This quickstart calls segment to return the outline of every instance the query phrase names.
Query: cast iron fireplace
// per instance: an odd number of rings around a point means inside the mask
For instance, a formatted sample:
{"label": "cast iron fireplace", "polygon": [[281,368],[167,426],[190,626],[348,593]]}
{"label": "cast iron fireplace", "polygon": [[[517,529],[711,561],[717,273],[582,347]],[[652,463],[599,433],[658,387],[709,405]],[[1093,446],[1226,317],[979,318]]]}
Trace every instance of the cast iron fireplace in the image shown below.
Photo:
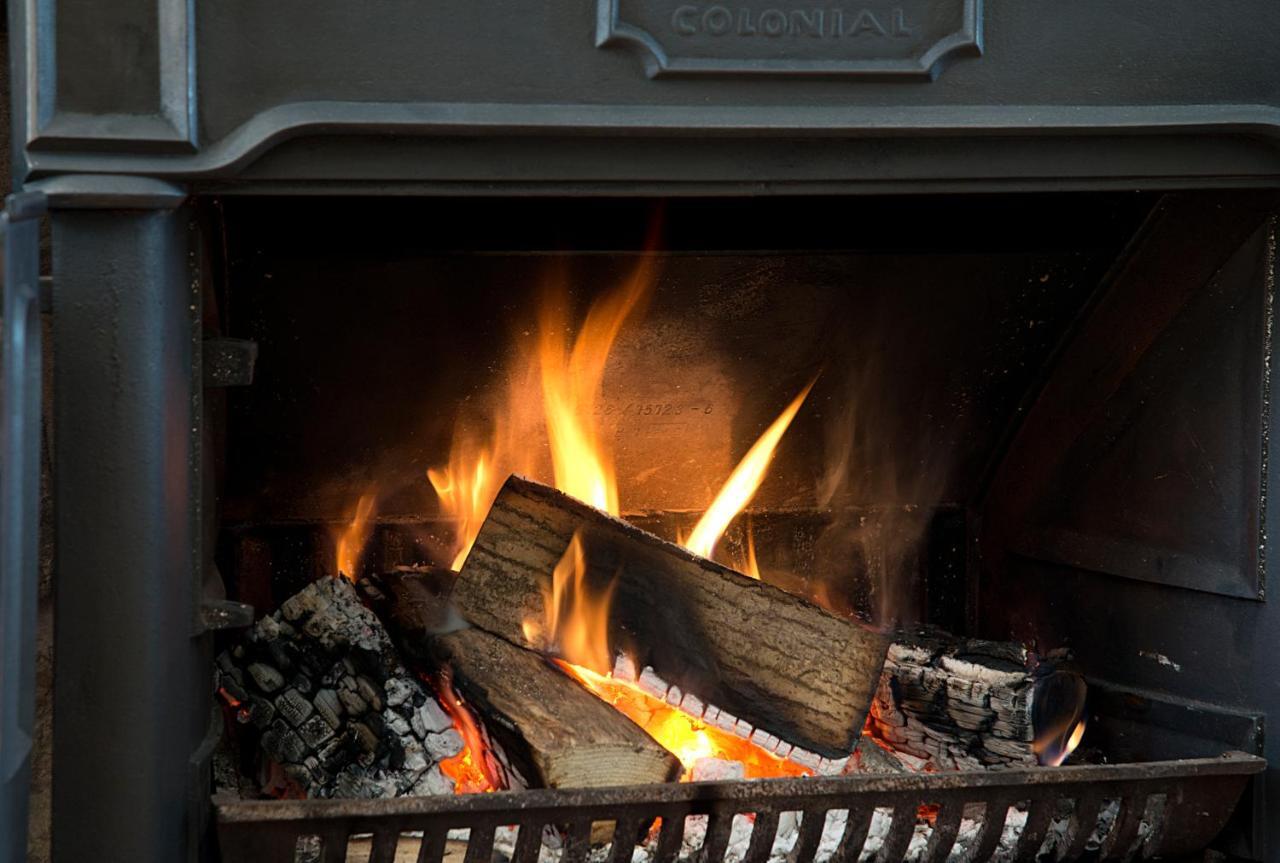
{"label": "cast iron fireplace", "polygon": [[[785,588],[851,614],[940,626],[958,634],[1068,647],[1090,683],[1088,746],[1106,763],[975,779],[988,804],[1015,804],[1052,785],[1093,805],[1134,792],[1207,808],[1248,784],[1212,848],[1240,859],[1275,860],[1276,769],[1263,721],[1274,709],[1280,623],[1267,591],[1277,529],[1269,446],[1277,188],[1277,9],[1258,2],[1170,9],[938,0],[833,8],[584,0],[545,7],[484,2],[447,9],[406,4],[116,2],[109,11],[37,0],[9,4],[16,170],[6,255],[4,795],[5,854],[22,854],[30,687],[39,394],[31,389],[39,359],[36,220],[48,206],[51,235],[51,445],[55,603],[53,858],[138,860],[291,859],[298,835],[320,835],[326,859],[341,859],[349,833],[374,833],[374,859],[387,859],[401,831],[426,830],[422,860],[443,852],[444,828],[540,822],[566,824],[566,860],[582,859],[593,821],[664,818],[659,857],[676,853],[680,815],[784,811],[945,803],[928,859],[946,859],[946,834],[971,799],[942,793],[949,779],[741,783],[451,800],[434,807],[407,802],[213,801],[210,761],[224,729],[213,686],[214,651],[313,578],[332,576],[333,532],[370,484],[381,489],[366,569],[436,562],[449,541],[424,473],[445,455],[460,414],[481,399],[548,277],[585,304],[646,254],[659,271],[646,317],[625,340],[605,389],[630,519],[666,537],[686,528],[714,482],[793,393],[817,375],[812,413],[800,416],[750,512],[763,571]],[[1124,810],[1102,856],[1133,848],[1143,812]],[[854,461],[832,495],[814,493],[842,450]],[[912,838],[901,829],[886,841],[888,859]],[[798,841],[802,857],[820,841],[811,824]],[[482,839],[467,846],[469,863],[490,859]],[[516,859],[537,856],[523,831]]]}

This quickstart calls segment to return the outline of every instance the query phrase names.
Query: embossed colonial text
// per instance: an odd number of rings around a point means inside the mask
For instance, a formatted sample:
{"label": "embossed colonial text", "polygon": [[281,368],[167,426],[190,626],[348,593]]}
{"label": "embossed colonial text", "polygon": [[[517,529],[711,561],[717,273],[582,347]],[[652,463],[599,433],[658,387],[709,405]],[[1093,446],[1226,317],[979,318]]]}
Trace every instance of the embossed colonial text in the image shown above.
{"label": "embossed colonial text", "polygon": [[672,30],[678,35],[690,37],[704,34],[717,37],[805,37],[821,39],[869,38],[909,38],[917,34],[904,8],[898,7],[880,10],[835,7],[798,9],[732,7],[724,5],[701,6],[681,5],[674,10],[670,22]]}

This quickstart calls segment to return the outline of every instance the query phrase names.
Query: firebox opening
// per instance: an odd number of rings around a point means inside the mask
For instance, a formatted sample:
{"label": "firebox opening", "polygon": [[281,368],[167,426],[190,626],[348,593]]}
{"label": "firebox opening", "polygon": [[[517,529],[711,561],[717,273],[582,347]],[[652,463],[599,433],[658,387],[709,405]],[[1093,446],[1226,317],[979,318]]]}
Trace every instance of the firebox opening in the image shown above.
{"label": "firebox opening", "polygon": [[[525,430],[517,457],[492,468],[551,481],[553,461],[545,430],[519,424],[520,356],[535,350],[547,291],[559,292],[573,321],[645,267],[651,272],[643,303],[616,333],[593,412],[616,462],[618,507],[627,519],[669,540],[684,539],[751,444],[812,381],[758,490],[717,546],[716,558],[741,570],[753,558],[764,580],[878,627],[929,623],[958,634],[1073,648],[1091,678],[1194,698],[1194,690],[1137,655],[1147,640],[1159,656],[1167,632],[1140,611],[1155,590],[1172,619],[1187,619],[1187,592],[1218,588],[1186,583],[1190,555],[1166,554],[1162,578],[1133,560],[1188,514],[1158,510],[1156,495],[1137,479],[1104,495],[1096,479],[1117,468],[1103,457],[1125,420],[1086,402],[1096,340],[1133,340],[1138,378],[1118,373],[1124,405],[1140,404],[1159,378],[1142,359],[1176,364],[1187,352],[1236,383],[1224,390],[1209,373],[1179,379],[1228,399],[1259,383],[1262,335],[1231,313],[1262,294],[1254,259],[1269,248],[1257,198],[1223,193],[1169,197],[1127,193],[939,197],[616,200],[524,199],[346,200],[330,208],[315,200],[229,198],[210,209],[225,253],[215,266],[217,334],[254,340],[260,349],[253,385],[225,391],[218,450],[218,569],[230,595],[267,613],[309,581],[343,567],[365,572],[457,561],[457,527],[428,472],[446,468],[459,435],[484,439],[501,422]],[[1141,760],[1184,747],[1185,729],[1153,734],[1108,722],[1090,725],[1085,740]],[[1195,435],[1191,428],[1148,434],[1137,463],[1152,476]],[[1246,720],[1227,717],[1192,749],[1250,748]],[[1045,398],[1086,407],[1090,426],[1061,441]],[[1224,477],[1245,481],[1240,449],[1223,440],[1203,454]],[[1144,321],[1138,312],[1163,290],[1181,291],[1160,320]],[[1118,550],[1084,540],[1110,520],[1119,526]],[[1084,531],[1050,505],[1055,501],[1088,513]],[[1103,688],[1095,706],[1130,703]],[[1240,548],[1215,548],[1219,572]],[[1170,388],[1155,393],[1164,410],[1180,395]],[[1104,619],[1117,631],[1089,642]],[[1240,413],[1245,439],[1258,414]],[[1145,512],[1168,520],[1150,531]]]}

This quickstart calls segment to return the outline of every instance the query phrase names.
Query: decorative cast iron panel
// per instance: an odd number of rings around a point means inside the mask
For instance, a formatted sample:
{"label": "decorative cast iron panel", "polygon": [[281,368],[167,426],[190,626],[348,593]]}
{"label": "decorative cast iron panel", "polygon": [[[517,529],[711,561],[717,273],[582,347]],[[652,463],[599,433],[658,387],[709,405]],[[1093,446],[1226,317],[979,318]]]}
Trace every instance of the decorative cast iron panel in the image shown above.
{"label": "decorative cast iron panel", "polygon": [[936,77],[948,56],[981,54],[981,0],[870,0],[832,3],[819,0],[727,0],[720,2],[679,0],[598,0],[597,46],[627,43],[639,47],[650,76],[713,74],[752,75],[831,75],[877,77]]}

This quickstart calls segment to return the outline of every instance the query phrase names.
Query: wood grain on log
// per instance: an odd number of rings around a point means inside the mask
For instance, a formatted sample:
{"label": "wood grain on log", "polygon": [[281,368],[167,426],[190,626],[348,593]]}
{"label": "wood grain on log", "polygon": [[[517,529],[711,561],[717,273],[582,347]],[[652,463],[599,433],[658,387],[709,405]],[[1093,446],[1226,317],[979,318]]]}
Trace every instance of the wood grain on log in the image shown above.
{"label": "wood grain on log", "polygon": [[464,616],[474,624],[520,646],[543,650],[552,647],[525,637],[524,622],[545,620],[544,595],[553,572],[576,532],[586,546],[587,582],[599,592],[614,583],[609,626],[610,649],[630,653],[638,667],[650,666],[668,682],[784,740],[829,757],[847,756],[854,748],[879,677],[889,639],[854,622],[829,613],[807,601],[698,556],[550,488],[519,477],[511,477],[500,492],[460,573],[453,597]]}
{"label": "wood grain on log", "polygon": [[402,652],[451,671],[453,686],[471,707],[527,783],[547,787],[596,787],[669,781],[679,775],[680,762],[624,715],[592,694],[538,654],[477,628],[442,630],[441,624],[449,619],[445,597],[454,574],[439,570],[431,572],[392,572],[379,579],[386,598],[383,616]]}

